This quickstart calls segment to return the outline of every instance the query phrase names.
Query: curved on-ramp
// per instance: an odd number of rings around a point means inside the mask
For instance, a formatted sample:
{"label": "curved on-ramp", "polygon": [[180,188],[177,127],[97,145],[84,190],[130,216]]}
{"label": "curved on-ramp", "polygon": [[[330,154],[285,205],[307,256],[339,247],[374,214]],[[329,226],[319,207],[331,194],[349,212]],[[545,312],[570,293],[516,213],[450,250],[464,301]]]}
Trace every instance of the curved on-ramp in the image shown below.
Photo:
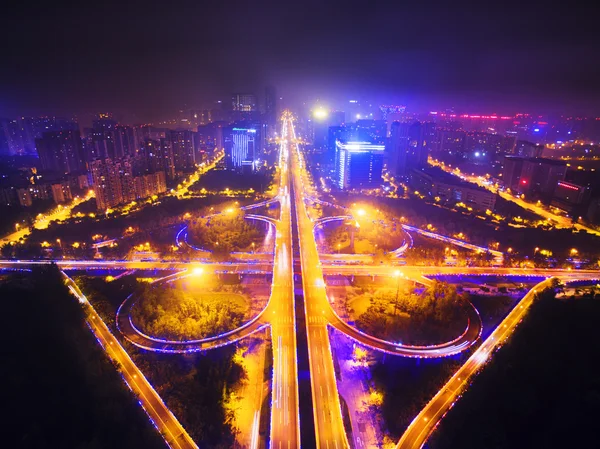
{"label": "curved on-ramp", "polygon": [[[168,353],[188,353],[202,351],[216,348],[236,342],[266,328],[270,324],[263,318],[269,308],[270,300],[266,307],[255,317],[236,329],[214,336],[192,340],[172,340],[156,338],[145,334],[134,325],[131,318],[131,312],[139,298],[134,294],[130,294],[118,309],[116,316],[116,324],[118,329],[126,339],[136,346],[149,351]],[[185,272],[159,279],[153,283],[169,283],[190,276],[190,272]]]}
{"label": "curved on-ramp", "polygon": [[413,345],[406,345],[383,340],[361,331],[349,324],[336,314],[332,306],[326,315],[330,325],[359,343],[370,348],[378,351],[405,357],[422,358],[436,358],[445,357],[457,354],[467,349],[478,341],[482,332],[482,324],[480,316],[473,304],[468,301],[467,311],[468,315],[466,328],[458,337],[450,341],[437,344],[423,346]]}

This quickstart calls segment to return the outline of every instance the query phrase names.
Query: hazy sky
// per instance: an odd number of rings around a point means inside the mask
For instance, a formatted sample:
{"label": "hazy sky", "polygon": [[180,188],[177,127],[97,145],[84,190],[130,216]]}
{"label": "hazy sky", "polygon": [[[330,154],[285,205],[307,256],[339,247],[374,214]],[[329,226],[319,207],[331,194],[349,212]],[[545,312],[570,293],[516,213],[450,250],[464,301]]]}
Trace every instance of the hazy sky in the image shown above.
{"label": "hazy sky", "polygon": [[202,106],[218,99],[228,99],[233,91],[253,91],[262,98],[265,84],[274,84],[285,99],[293,102],[316,97],[331,99],[370,98],[377,102],[402,102],[413,108],[439,108],[452,106],[485,112],[512,112],[525,109],[600,113],[600,48],[595,13],[568,1],[556,9],[550,1],[529,6],[521,2],[480,2],[374,1],[305,1],[290,2],[173,0],[168,2],[59,2],[11,2],[1,10],[0,29],[2,67],[0,71],[0,115],[92,112],[101,110],[130,112],[149,119],[167,116],[180,107]]}

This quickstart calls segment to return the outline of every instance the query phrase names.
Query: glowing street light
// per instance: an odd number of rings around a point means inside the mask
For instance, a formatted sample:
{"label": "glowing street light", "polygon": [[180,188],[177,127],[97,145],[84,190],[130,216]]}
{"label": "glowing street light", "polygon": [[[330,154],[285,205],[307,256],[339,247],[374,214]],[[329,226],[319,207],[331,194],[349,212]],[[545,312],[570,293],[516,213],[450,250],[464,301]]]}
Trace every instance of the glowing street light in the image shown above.
{"label": "glowing street light", "polygon": [[194,276],[198,276],[202,275],[204,271],[202,267],[196,267],[192,269],[192,273]]}
{"label": "glowing street light", "polygon": [[578,250],[576,248],[572,248],[570,251],[571,256],[577,255],[578,254]]}

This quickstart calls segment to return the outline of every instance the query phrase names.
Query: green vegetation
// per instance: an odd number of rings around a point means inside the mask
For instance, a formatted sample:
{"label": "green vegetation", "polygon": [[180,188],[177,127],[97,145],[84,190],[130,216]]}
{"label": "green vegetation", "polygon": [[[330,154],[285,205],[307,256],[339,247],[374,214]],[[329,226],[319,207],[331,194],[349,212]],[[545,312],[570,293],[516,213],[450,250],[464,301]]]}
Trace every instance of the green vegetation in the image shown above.
{"label": "green vegetation", "polygon": [[327,210],[326,216],[333,216],[343,214],[352,214],[355,218],[342,222],[332,223],[324,225],[322,229],[328,252],[338,252],[362,254],[371,254],[379,252],[393,251],[402,245],[405,239],[406,235],[399,222],[394,221],[391,216],[384,214],[381,210],[358,206],[354,205],[351,211],[344,212],[334,209],[330,206],[316,205],[314,208],[318,215],[321,210]]}
{"label": "green vegetation", "polygon": [[58,270],[55,266],[35,268],[32,273],[11,275],[1,280],[0,293],[5,309],[0,321],[4,333],[9,337],[7,348],[3,353],[0,381],[3,386],[3,406],[6,411],[3,421],[3,446],[18,448],[129,448],[133,447],[164,448],[165,444],[120,376],[101,348],[84,321],[84,311],[63,283]]}
{"label": "green vegetation", "polygon": [[[126,258],[133,246],[148,242],[152,242],[152,250],[164,254],[169,254],[175,234],[182,223],[200,215],[211,213],[211,208],[216,208],[223,203],[223,197],[212,195],[206,197],[178,199],[174,197],[164,197],[161,201],[143,205],[138,209],[125,214],[96,215],[96,211],[84,216],[75,216],[64,222],[52,222],[47,229],[32,231],[25,244],[2,247],[3,256],[23,259],[44,257],[43,242],[49,242],[55,256],[92,258],[95,252],[91,246],[93,242],[115,238],[119,239],[116,246],[112,248],[106,247],[102,250],[104,258]],[[61,245],[56,244],[56,239],[61,239]],[[72,245],[76,242],[80,244],[76,248]]]}
{"label": "green vegetation", "polygon": [[[579,258],[589,260],[582,266],[590,268],[598,268],[598,261],[600,253],[600,238],[584,232],[575,232],[570,229],[556,229],[547,223],[543,225],[539,223],[539,217],[526,211],[513,203],[498,198],[495,214],[465,210],[461,208],[449,209],[436,204],[429,204],[419,199],[385,198],[352,194],[345,196],[341,193],[337,195],[340,203],[350,206],[355,202],[363,201],[377,207],[382,213],[408,224],[440,234],[458,238],[483,247],[490,247],[506,253],[511,248],[505,259],[505,266],[534,266],[543,267],[554,266],[563,267],[571,266],[565,261],[571,257],[571,248],[577,248]],[[546,257],[540,250],[546,250],[552,253],[551,257]],[[501,214],[506,220],[500,221],[493,215]]]}
{"label": "green vegetation", "polygon": [[402,434],[410,423],[431,398],[467,358],[468,352],[454,358],[434,359],[416,359],[400,357],[392,357],[373,352],[373,356],[376,360],[371,369],[371,373],[374,385],[376,391],[381,393],[382,401],[380,407],[376,411],[380,413],[386,432],[393,442],[397,443]]}
{"label": "green vegetation", "polygon": [[[185,356],[160,354],[140,351],[131,345],[128,349],[135,362],[164,399],[167,405],[179,420],[195,442],[203,449],[228,449],[234,447],[235,435],[237,431],[234,425],[234,413],[225,407],[229,395],[246,379],[245,369],[237,360],[236,347],[228,346],[216,349],[200,354],[193,354]],[[130,447],[142,447],[135,444]]]}
{"label": "green vegetation", "polygon": [[27,207],[21,207],[20,205],[6,206],[0,206],[0,236],[14,232],[16,228],[15,224],[19,224],[20,228],[26,228],[32,226],[37,215],[41,213],[43,214],[47,213],[57,206],[52,199],[48,200],[34,200],[31,206]]}
{"label": "green vegetation", "polygon": [[433,285],[429,286],[420,294],[414,291],[399,290],[395,288],[361,289],[353,289],[348,292],[347,303],[350,313],[354,316],[357,327],[368,334],[390,341],[400,341],[406,344],[427,344],[438,343],[456,338],[466,328],[467,320],[464,298],[457,292],[455,287],[444,282],[434,281]]}
{"label": "green vegetation", "polygon": [[263,237],[263,233],[249,221],[244,219],[244,212],[232,208],[225,211],[227,212],[213,216],[204,218],[200,218],[191,223],[188,231],[190,242],[199,247],[213,251],[217,257],[220,255],[225,257],[233,251],[247,251],[252,249],[252,243],[256,246],[260,245]]}
{"label": "green vegetation", "polygon": [[598,296],[591,295],[577,300],[559,300],[554,298],[554,291],[550,289],[540,294],[522,323],[511,338],[493,357],[441,423],[427,446],[435,449],[454,448],[490,448],[541,447],[551,449],[557,448],[592,447],[597,439],[597,423],[600,418],[600,384],[597,373],[597,355],[600,351],[600,340],[597,334],[597,324],[600,319],[600,302]]}
{"label": "green vegetation", "polygon": [[[201,354],[190,354],[185,356],[160,354],[140,350],[125,340],[121,341],[134,361],[149,380],[194,440],[200,447],[210,449],[224,449],[233,447],[236,433],[232,414],[225,405],[227,398],[246,379],[246,374],[236,354],[236,348],[229,346],[212,350]],[[101,316],[106,320],[116,336],[120,335],[114,328],[114,318],[117,308],[126,297],[140,285],[133,276],[127,276],[108,282],[104,278],[87,276],[77,277],[77,283]],[[136,443],[129,447],[139,447]]]}
{"label": "green vegetation", "polygon": [[135,294],[140,298],[132,310],[132,319],[135,325],[144,333],[157,337],[171,339],[199,339],[223,333],[234,329],[243,323],[249,311],[249,298],[241,293],[241,289],[234,287],[222,287],[222,291],[185,290],[178,288],[173,284],[164,284],[159,286],[145,285]]}
{"label": "green vegetation", "polygon": [[192,186],[190,190],[195,191],[200,191],[204,189],[210,192],[216,191],[221,192],[228,188],[234,194],[240,191],[249,191],[263,193],[268,190],[273,180],[274,170],[264,170],[251,173],[246,173],[242,174],[227,170],[213,170],[206,173]]}

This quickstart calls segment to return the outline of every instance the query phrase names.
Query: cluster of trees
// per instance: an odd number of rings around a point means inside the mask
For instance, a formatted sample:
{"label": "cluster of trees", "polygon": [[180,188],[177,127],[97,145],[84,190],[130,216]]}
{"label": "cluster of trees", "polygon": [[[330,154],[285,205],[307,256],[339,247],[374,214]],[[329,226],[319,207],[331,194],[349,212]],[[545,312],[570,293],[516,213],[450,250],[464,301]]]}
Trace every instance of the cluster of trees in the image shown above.
{"label": "cluster of trees", "polygon": [[[400,291],[395,288],[381,288],[361,293],[361,300],[369,299],[370,305],[356,320],[356,325],[362,330],[377,337],[391,341],[399,341],[409,344],[426,344],[437,343],[457,337],[464,329],[467,322],[465,310],[465,299],[456,290],[455,286],[444,282],[435,281],[420,294],[413,291]],[[349,301],[356,300],[351,292],[348,297]]]}
{"label": "cluster of trees", "polygon": [[140,298],[132,310],[132,319],[135,325],[146,334],[162,338],[177,339],[198,339],[219,334],[234,329],[243,323],[249,309],[249,300],[240,293],[228,292],[204,292],[196,295],[168,285],[157,286],[145,285],[135,294]]}
{"label": "cluster of trees", "polygon": [[250,173],[246,173],[242,174],[231,171],[219,170],[213,170],[208,172],[201,176],[199,180],[192,186],[190,190],[197,191],[204,189],[208,191],[221,191],[227,188],[233,191],[247,191],[251,189],[255,192],[259,193],[263,193],[268,190],[273,180],[274,174],[274,169],[265,170],[267,169]]}
{"label": "cluster of trees", "polygon": [[597,359],[593,355],[600,353],[600,340],[597,336],[597,324],[600,319],[600,301],[591,297],[574,300],[555,300],[553,288],[541,293],[523,321],[508,342],[497,352],[441,423],[427,446],[435,449],[492,447],[497,448],[532,447],[556,448],[573,447],[597,447],[597,423],[600,418],[600,389],[597,372]]}
{"label": "cluster of trees", "polygon": [[[233,412],[226,407],[227,397],[246,380],[247,376],[244,367],[236,361],[236,347],[231,345],[201,353],[185,356],[159,354],[139,351],[135,349],[130,350],[135,362],[146,375],[169,407],[199,447],[209,449],[229,449],[235,447],[235,437],[238,431],[235,426]],[[134,444],[129,447],[143,447],[142,445]]]}
{"label": "cluster of trees", "polygon": [[3,418],[4,431],[3,440],[6,447],[98,448],[102,447],[121,448],[139,447],[150,448],[165,448],[165,444],[124,382],[95,339],[84,321],[84,311],[63,283],[58,269],[54,266],[35,268],[32,273],[11,275],[0,280],[0,293],[5,309],[0,318],[0,325],[8,338],[2,361],[4,369],[0,370],[0,381],[3,386],[3,407],[9,411]]}
{"label": "cluster of trees", "polygon": [[[449,236],[464,234],[463,239],[480,246],[487,247],[494,243],[499,243],[499,250],[506,254],[505,266],[522,266],[526,264],[531,266],[544,267],[554,266],[567,267],[566,259],[570,258],[570,249],[578,248],[578,256],[589,261],[584,266],[590,268],[598,268],[598,256],[600,252],[600,238],[584,232],[576,232],[570,229],[562,229],[535,227],[516,228],[507,224],[515,217],[520,217],[525,220],[536,221],[542,218],[511,202],[498,198],[495,212],[506,217],[506,221],[498,223],[493,216],[474,212],[467,212],[461,209],[453,210],[412,198],[408,199],[378,198],[352,194],[339,199],[347,205],[363,200],[375,205],[384,213],[397,219],[403,219],[407,223],[425,229],[428,224],[432,225],[436,233]],[[551,251],[553,255],[550,259],[535,251],[535,247]],[[476,263],[486,265],[485,255],[478,255]],[[486,219],[474,218],[475,214]],[[507,253],[509,247],[511,252]]]}
{"label": "cluster of trees", "polygon": [[[236,431],[231,411],[226,407],[226,400],[232,391],[238,388],[246,379],[246,374],[242,365],[238,363],[235,346],[229,346],[209,351],[205,353],[185,356],[158,354],[140,350],[126,341],[122,341],[127,351],[195,441],[203,448],[224,449],[234,447]],[[125,276],[109,283],[104,278],[83,276],[76,279],[77,283],[108,325],[115,331],[113,324],[116,309],[130,292],[139,287],[134,276]],[[136,443],[129,446],[137,447]]]}
{"label": "cluster of trees", "polygon": [[256,247],[260,245],[264,235],[255,225],[244,219],[243,211],[233,210],[231,212],[227,212],[210,217],[200,218],[191,223],[188,232],[189,238],[191,242],[198,246],[212,251],[216,254],[228,255],[233,251],[246,251],[251,250],[253,242]]}
{"label": "cluster of trees", "polygon": [[[338,246],[345,251],[358,252],[374,253],[378,250],[385,251],[391,251],[396,249],[401,246],[405,237],[405,233],[399,223],[378,221],[374,222],[367,220],[361,220],[361,224],[358,228],[354,222],[347,224],[336,225],[332,224],[325,227],[324,233],[328,247],[330,252],[337,252]],[[351,241],[354,241],[354,248],[351,247]]]}

